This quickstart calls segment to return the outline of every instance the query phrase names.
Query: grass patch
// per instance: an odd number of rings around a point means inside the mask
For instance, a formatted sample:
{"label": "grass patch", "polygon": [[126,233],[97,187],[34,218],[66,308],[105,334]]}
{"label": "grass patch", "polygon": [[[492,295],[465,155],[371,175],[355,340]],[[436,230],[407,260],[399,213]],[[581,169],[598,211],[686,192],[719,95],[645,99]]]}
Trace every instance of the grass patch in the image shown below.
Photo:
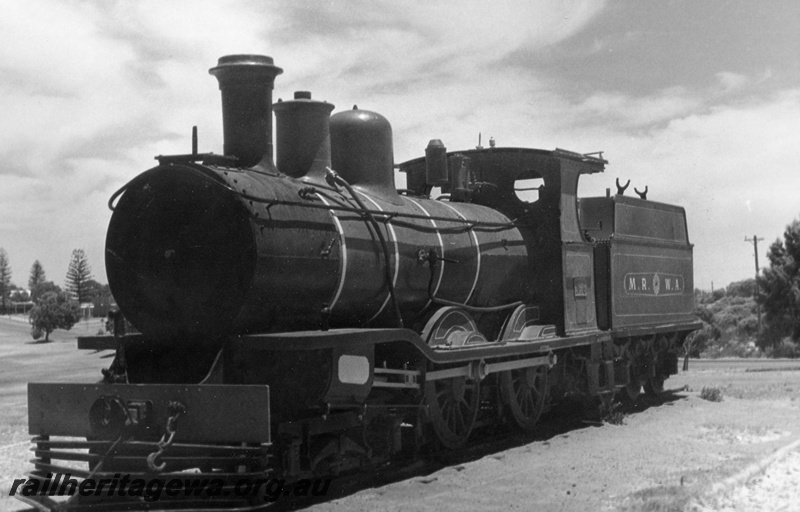
{"label": "grass patch", "polygon": [[721,388],[717,387],[703,387],[700,394],[700,398],[708,401],[715,402],[721,402],[723,399],[723,393]]}

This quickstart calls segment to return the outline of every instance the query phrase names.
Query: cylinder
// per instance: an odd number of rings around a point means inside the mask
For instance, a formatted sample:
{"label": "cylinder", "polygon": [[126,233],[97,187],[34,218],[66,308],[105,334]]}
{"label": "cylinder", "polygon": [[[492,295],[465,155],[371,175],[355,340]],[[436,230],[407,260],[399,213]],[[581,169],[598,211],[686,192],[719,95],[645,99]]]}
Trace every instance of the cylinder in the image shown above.
{"label": "cylinder", "polygon": [[272,129],[271,120],[272,93],[275,77],[282,73],[282,69],[275,66],[271,57],[259,55],[230,55],[219,58],[217,66],[208,71],[218,79],[222,98],[224,145],[224,155],[238,158],[238,165],[242,167],[251,167],[263,161],[272,167]]}
{"label": "cylinder", "polygon": [[326,167],[331,167],[330,121],[330,113],[335,107],[331,104],[311,99],[311,93],[307,91],[296,91],[293,100],[275,103],[273,107],[276,119],[277,166],[279,171],[294,178],[301,178],[305,177],[318,180],[324,179]]}

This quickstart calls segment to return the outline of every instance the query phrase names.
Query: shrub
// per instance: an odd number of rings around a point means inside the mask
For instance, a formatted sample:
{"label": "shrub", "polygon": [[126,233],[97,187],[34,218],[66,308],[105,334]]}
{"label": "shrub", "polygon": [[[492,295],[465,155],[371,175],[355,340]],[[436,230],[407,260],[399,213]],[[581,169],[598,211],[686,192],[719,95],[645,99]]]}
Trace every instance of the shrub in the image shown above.
{"label": "shrub", "polygon": [[700,394],[700,398],[708,401],[717,402],[721,402],[723,399],[723,394],[721,389],[717,387],[703,387]]}
{"label": "shrub", "polygon": [[602,417],[602,421],[609,424],[616,425],[624,425],[625,423],[626,413],[620,410],[619,409],[620,404],[615,402],[605,413]]}
{"label": "shrub", "polygon": [[800,358],[800,343],[792,341],[790,337],[787,337],[770,349],[768,349],[768,356],[775,358]]}

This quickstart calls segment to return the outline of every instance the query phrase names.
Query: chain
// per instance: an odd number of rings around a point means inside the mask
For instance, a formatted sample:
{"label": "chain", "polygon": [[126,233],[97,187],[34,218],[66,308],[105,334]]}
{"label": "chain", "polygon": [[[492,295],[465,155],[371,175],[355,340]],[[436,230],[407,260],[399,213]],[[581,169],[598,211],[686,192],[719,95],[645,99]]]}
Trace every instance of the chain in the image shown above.
{"label": "chain", "polygon": [[147,455],[147,463],[150,470],[157,473],[161,472],[166,468],[166,463],[156,464],[156,459],[162,455],[173,443],[177,427],[177,421],[180,416],[186,412],[185,406],[179,402],[175,401],[170,401],[168,405],[168,411],[170,415],[167,420],[165,428],[165,432],[157,444],[158,450]]}

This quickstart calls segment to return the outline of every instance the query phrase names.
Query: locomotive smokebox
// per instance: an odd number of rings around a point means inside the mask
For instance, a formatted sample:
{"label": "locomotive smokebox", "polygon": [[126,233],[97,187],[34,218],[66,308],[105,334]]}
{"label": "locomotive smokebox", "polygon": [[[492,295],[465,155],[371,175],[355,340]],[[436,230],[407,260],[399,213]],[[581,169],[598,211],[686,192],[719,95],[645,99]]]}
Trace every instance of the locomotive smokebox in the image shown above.
{"label": "locomotive smokebox", "polygon": [[224,145],[224,155],[237,157],[239,166],[250,167],[260,163],[269,167],[274,167],[272,147],[272,93],[275,77],[284,71],[280,68],[275,66],[271,57],[259,55],[230,55],[219,58],[217,66],[208,71],[218,79],[222,98]]}
{"label": "locomotive smokebox", "polygon": [[311,99],[311,93],[307,91],[297,91],[294,95],[294,100],[276,103],[273,107],[276,119],[277,165],[281,172],[294,178],[307,178],[323,181],[325,174],[325,169],[331,165],[331,148],[329,122],[334,105]]}

